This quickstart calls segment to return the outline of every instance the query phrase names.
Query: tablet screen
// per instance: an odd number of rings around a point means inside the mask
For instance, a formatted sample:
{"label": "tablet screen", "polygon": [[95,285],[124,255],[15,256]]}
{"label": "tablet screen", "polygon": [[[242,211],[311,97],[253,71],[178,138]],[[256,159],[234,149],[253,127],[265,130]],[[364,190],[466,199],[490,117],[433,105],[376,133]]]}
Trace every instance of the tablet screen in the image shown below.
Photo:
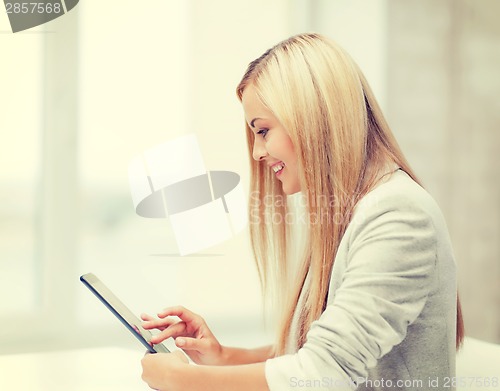
{"label": "tablet screen", "polygon": [[141,325],[141,320],[128,309],[93,273],[88,273],[80,277],[80,279],[94,294],[127,328],[151,353],[155,353],[159,352],[163,353],[167,353],[170,351],[162,344],[151,345],[150,341],[153,334],[149,331],[144,329]]}

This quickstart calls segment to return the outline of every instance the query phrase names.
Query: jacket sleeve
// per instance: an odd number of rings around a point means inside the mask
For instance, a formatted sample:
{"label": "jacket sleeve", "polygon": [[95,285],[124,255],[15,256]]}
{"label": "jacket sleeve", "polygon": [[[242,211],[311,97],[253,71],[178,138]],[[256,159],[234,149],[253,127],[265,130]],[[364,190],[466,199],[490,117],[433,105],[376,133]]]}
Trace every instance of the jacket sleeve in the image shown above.
{"label": "jacket sleeve", "polygon": [[431,218],[414,203],[408,203],[394,207],[394,203],[386,202],[386,207],[380,205],[367,209],[351,222],[347,246],[347,262],[341,283],[319,319],[312,324],[305,344],[296,354],[286,355],[268,360],[265,367],[266,380],[271,391],[281,391],[290,389],[327,390],[355,389],[359,380],[366,378],[368,368],[376,367],[377,361],[405,338],[408,327],[421,313],[432,286],[436,260],[436,233]]}

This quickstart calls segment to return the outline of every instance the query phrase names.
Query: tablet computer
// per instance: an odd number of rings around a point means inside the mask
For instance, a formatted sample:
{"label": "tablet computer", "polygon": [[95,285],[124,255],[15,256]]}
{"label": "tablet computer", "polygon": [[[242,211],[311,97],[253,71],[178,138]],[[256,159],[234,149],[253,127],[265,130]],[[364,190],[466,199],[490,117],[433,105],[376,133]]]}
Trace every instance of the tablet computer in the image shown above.
{"label": "tablet computer", "polygon": [[81,276],[80,280],[121,322],[143,345],[150,353],[169,353],[170,351],[162,344],[152,344],[150,341],[153,335],[150,331],[144,329],[141,325],[141,320],[130,311],[92,272]]}

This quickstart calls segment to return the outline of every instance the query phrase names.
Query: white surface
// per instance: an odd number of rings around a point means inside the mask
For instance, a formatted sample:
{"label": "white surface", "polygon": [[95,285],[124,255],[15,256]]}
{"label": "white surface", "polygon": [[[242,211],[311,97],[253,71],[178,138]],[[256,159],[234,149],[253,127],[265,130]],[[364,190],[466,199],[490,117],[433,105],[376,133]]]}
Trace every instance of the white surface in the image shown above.
{"label": "white surface", "polygon": [[0,390],[33,391],[57,391],[61,390],[70,391],[111,391],[115,390],[126,391],[137,391],[150,389],[141,379],[141,366],[140,361],[144,353],[138,350],[130,350],[115,348],[97,348],[68,351],[0,356]]}
{"label": "white surface", "polygon": [[[108,347],[110,348],[100,348],[53,352],[12,355],[0,355],[0,390],[33,391],[114,391],[133,391],[149,390],[148,386],[141,380],[141,367],[140,363],[143,353],[139,350],[132,350]],[[464,386],[456,389],[469,391],[478,390],[500,390],[500,386],[486,385],[487,378],[490,382],[496,377],[500,382],[500,346],[470,338],[466,338],[464,345],[457,357],[457,380],[463,382]]]}
{"label": "white surface", "polygon": [[467,337],[462,348],[457,354],[456,369],[458,385],[457,390],[500,390],[500,345],[486,342]]}

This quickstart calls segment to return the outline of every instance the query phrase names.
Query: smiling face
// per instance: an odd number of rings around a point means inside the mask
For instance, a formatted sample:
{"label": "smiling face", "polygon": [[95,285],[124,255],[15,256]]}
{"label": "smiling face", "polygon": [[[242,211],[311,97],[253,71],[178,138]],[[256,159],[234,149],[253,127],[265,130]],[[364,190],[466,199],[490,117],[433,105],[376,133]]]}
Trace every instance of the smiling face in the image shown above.
{"label": "smiling face", "polygon": [[282,183],[284,193],[290,195],[300,191],[300,185],[298,173],[298,160],[291,140],[286,130],[269,109],[264,106],[259,98],[253,85],[249,84],[243,92],[242,99],[242,103],[246,120],[250,128],[254,133],[253,158],[261,164],[266,164],[268,168],[274,172],[276,176]]}

